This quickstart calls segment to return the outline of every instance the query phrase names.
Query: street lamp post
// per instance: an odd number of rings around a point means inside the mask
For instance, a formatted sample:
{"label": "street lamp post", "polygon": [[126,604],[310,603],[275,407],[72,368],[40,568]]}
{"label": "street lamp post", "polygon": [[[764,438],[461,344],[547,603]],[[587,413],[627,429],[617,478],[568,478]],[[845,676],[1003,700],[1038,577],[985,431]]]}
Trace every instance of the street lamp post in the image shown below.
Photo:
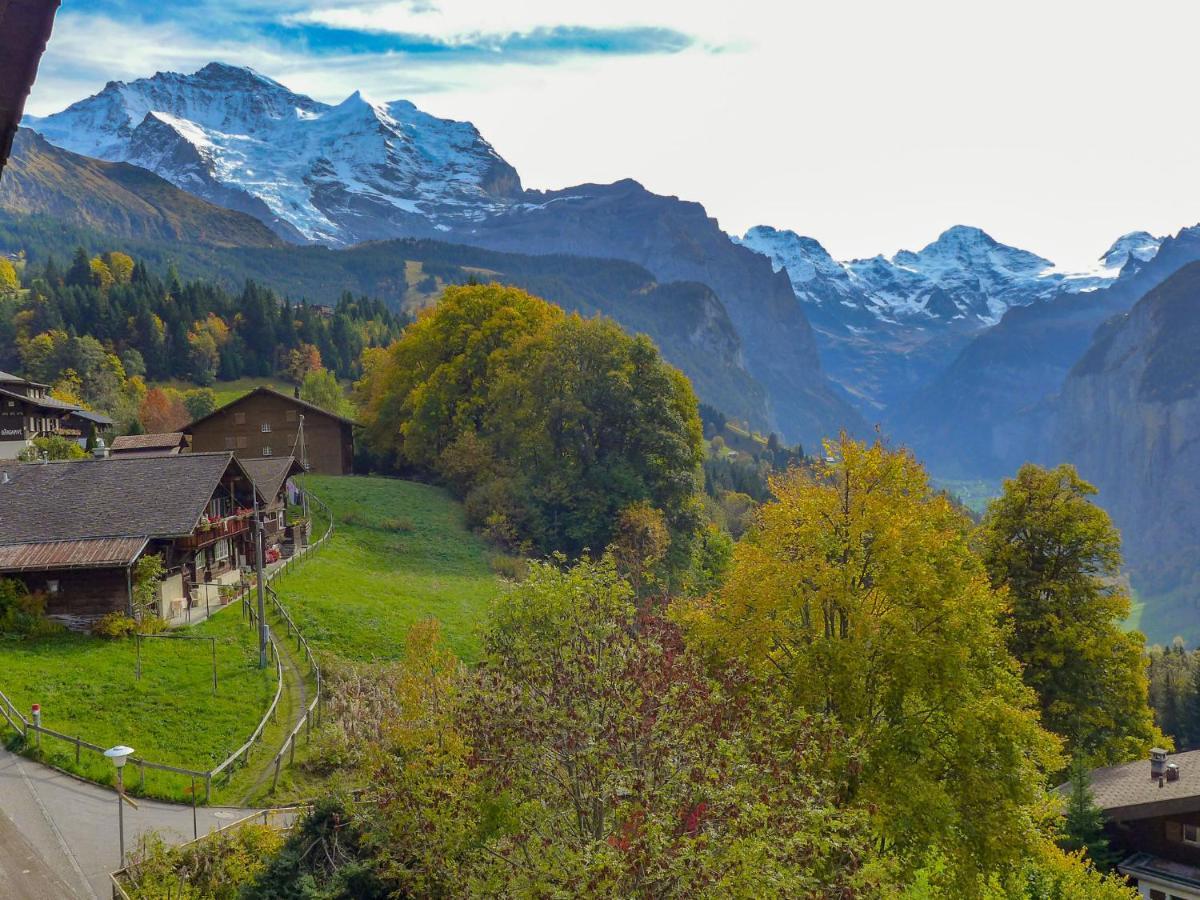
{"label": "street lamp post", "polygon": [[116,768],[119,818],[119,832],[120,862],[122,869],[125,863],[124,822],[123,818],[124,802],[123,769],[128,759],[135,751],[130,747],[119,745],[104,752],[105,756],[113,761]]}

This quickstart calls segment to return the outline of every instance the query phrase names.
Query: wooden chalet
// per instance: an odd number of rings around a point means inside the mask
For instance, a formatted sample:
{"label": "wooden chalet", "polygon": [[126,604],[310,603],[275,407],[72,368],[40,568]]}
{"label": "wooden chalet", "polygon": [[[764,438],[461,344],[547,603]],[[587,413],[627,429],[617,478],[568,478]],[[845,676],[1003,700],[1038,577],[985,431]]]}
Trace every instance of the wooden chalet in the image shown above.
{"label": "wooden chalet", "polygon": [[[1136,884],[1141,896],[1147,900],[1200,900],[1200,750],[1171,754],[1155,748],[1148,759],[1095,770],[1089,776],[1094,803],[1104,811],[1109,845],[1123,855],[1117,869]],[[1058,791],[1064,793],[1070,788],[1065,784]]]}
{"label": "wooden chalet", "polygon": [[353,472],[355,422],[288,394],[266,387],[260,387],[186,426],[184,430],[191,438],[193,452],[231,451],[242,460],[292,455],[297,459],[305,471],[336,475],[349,474]]}
{"label": "wooden chalet", "polygon": [[277,460],[274,471],[252,474],[230,453],[193,453],[176,455],[95,457],[83,460],[35,463],[0,463],[0,577],[16,577],[47,597],[47,614],[80,625],[110,612],[132,610],[133,566],[146,554],[161,554],[168,573],[158,590],[159,613],[170,618],[187,606],[219,599],[219,587],[241,581],[241,568],[255,562],[255,541],[252,524],[254,504],[278,518],[276,527],[264,532],[267,546],[278,555],[289,476],[297,469],[291,459]]}
{"label": "wooden chalet", "polygon": [[51,396],[47,385],[24,379],[6,372],[0,372],[0,459],[16,459],[36,438],[56,435],[68,438],[85,447],[89,438],[100,437],[112,428],[113,421],[105,416],[59,400]]}
{"label": "wooden chalet", "polygon": [[35,80],[39,63],[51,33],[54,17],[61,0],[0,0],[0,173],[8,158],[24,108],[26,100]]}

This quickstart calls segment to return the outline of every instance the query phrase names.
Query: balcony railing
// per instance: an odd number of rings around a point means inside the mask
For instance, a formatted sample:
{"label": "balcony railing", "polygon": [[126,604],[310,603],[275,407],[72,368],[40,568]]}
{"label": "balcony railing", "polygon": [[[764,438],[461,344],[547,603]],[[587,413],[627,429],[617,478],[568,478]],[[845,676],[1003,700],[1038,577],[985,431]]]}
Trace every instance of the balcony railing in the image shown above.
{"label": "balcony railing", "polygon": [[250,526],[249,516],[237,515],[222,519],[202,522],[193,534],[179,540],[178,545],[183,549],[192,550],[207,546],[223,538],[228,538],[247,532]]}

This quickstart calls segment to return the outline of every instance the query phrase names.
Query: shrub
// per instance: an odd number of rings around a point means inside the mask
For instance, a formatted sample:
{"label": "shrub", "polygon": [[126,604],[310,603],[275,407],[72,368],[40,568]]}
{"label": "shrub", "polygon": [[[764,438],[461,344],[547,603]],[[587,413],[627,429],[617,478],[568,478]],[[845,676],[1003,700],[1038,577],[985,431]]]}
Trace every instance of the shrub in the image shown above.
{"label": "shrub", "polygon": [[94,636],[111,639],[126,638],[137,632],[138,624],[134,619],[121,612],[110,612],[95,622],[90,630]]}
{"label": "shrub", "polygon": [[62,631],[62,626],[44,618],[46,599],[44,594],[30,592],[25,584],[17,578],[0,579],[0,634],[32,636],[41,636]]}

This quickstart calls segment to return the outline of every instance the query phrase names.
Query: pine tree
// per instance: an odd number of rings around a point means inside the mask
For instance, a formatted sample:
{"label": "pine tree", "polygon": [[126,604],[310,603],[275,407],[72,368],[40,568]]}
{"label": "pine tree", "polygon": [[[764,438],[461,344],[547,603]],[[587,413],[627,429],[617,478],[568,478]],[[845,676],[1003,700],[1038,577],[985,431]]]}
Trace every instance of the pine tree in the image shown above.
{"label": "pine tree", "polygon": [[1060,845],[1070,851],[1084,850],[1097,868],[1102,870],[1110,868],[1116,861],[1104,832],[1105,821],[1103,811],[1095,804],[1091,791],[1089,772],[1082,760],[1076,758],[1070,768],[1069,789]]}

